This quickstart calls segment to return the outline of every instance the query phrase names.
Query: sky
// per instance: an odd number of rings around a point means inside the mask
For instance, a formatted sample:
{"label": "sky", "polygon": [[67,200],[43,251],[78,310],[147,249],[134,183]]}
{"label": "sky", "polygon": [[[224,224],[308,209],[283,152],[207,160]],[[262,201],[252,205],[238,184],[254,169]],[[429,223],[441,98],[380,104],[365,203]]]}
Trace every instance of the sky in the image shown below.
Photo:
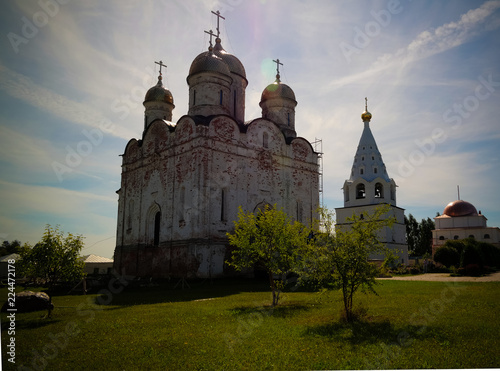
{"label": "sky", "polygon": [[142,104],[146,91],[157,82],[159,60],[167,66],[162,79],[174,98],[173,122],[188,111],[187,76],[192,59],[208,48],[209,36],[203,31],[216,30],[217,22],[211,11],[219,11],[224,18],[219,26],[224,50],[238,57],[246,69],[247,79],[245,120],[261,117],[259,103],[262,90],[276,78],[273,59],[280,58],[281,81],[293,88],[298,102],[296,109],[296,132],[310,141],[322,139],[324,207],[343,207],[342,185],[349,175],[363,127],[361,119],[366,97],[373,117],[370,125],[389,174],[397,184],[397,204],[419,220],[441,214],[445,206],[458,198],[456,187],[460,185],[460,198],[470,202],[488,218],[488,226],[500,226],[500,1],[444,0],[382,0],[378,1],[284,0],[117,0],[99,1],[53,0],[2,2],[0,27],[0,239],[35,244],[42,236],[47,223],[66,232],[85,236],[83,254],[95,254],[112,258],[115,244],[118,190],[120,186],[121,156],[128,141],[142,136],[144,108]]}

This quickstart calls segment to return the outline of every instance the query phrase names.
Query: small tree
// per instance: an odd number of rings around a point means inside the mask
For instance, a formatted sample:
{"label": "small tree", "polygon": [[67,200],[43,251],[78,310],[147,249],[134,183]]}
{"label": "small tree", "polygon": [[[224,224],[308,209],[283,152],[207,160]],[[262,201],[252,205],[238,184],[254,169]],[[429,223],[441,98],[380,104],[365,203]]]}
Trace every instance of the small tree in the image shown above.
{"label": "small tree", "polygon": [[388,206],[377,208],[372,215],[364,215],[362,219],[355,214],[347,220],[351,223],[348,228],[335,228],[332,213],[327,210],[322,210],[322,217],[323,231],[318,231],[313,245],[309,250],[307,258],[303,260],[301,279],[316,281],[322,287],[326,289],[342,289],[345,319],[350,322],[356,318],[353,312],[353,298],[358,289],[368,290],[374,293],[375,278],[379,275],[379,268],[369,260],[371,254],[386,253],[386,248],[379,241],[378,234],[381,228],[392,225],[394,218],[384,216],[389,210]]}
{"label": "small tree", "polygon": [[287,281],[283,279],[291,271],[297,259],[301,244],[305,243],[307,236],[304,226],[298,222],[294,222],[281,210],[267,206],[263,210],[259,210],[256,214],[250,212],[245,213],[240,206],[238,214],[238,220],[234,222],[235,226],[234,233],[227,233],[230,244],[235,247],[230,260],[226,263],[239,271],[248,267],[261,267],[267,272],[272,293],[272,306],[278,305],[280,293]]}
{"label": "small tree", "polygon": [[59,231],[58,226],[54,229],[47,225],[42,240],[33,247],[25,244],[20,251],[21,258],[20,263],[21,270],[25,276],[48,288],[49,293],[54,284],[58,282],[72,282],[80,280],[85,276],[84,267],[84,263],[79,258],[79,254],[83,247],[83,236],[68,234],[65,238],[63,232]]}

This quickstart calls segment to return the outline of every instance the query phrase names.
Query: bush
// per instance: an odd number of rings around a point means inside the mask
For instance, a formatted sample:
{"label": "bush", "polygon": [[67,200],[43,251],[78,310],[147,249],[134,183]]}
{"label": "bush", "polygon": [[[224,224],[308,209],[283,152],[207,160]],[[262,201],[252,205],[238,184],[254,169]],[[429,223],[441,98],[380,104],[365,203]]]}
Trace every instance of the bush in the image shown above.
{"label": "bush", "polygon": [[466,269],[464,268],[458,268],[457,273],[458,275],[463,276],[466,274]]}
{"label": "bush", "polygon": [[497,247],[489,243],[481,242],[477,244],[479,249],[480,250],[484,260],[483,261],[483,265],[493,266],[496,267],[500,266],[500,248]]}
{"label": "bush", "polygon": [[460,267],[466,267],[473,264],[477,265],[481,267],[483,266],[483,255],[477,243],[473,239],[472,241],[466,240],[466,245],[462,253],[461,262]]}
{"label": "bush", "polygon": [[465,267],[466,275],[469,276],[479,277],[481,274],[481,269],[479,265],[477,264],[470,264]]}
{"label": "bush", "polygon": [[457,250],[453,247],[449,246],[442,246],[435,251],[434,257],[434,261],[438,262],[447,267],[458,266],[460,262],[460,255]]}
{"label": "bush", "polygon": [[419,267],[413,266],[411,267],[410,268],[410,273],[413,275],[419,274],[421,273],[421,269],[420,271]]}

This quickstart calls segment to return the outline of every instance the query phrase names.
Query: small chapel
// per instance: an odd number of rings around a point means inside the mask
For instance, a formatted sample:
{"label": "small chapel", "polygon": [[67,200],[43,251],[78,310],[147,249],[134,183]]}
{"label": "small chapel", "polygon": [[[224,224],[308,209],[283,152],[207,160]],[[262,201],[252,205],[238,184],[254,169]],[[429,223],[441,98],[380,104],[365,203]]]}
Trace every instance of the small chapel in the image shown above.
{"label": "small chapel", "polygon": [[[336,209],[336,223],[338,228],[349,228],[349,219],[355,214],[361,218],[365,215],[374,213],[376,208],[383,204],[389,205],[389,210],[385,217],[394,217],[396,221],[392,226],[382,228],[379,234],[379,239],[394,255],[398,257],[401,264],[408,265],[408,249],[406,241],[406,230],[404,222],[404,210],[396,205],[396,183],[388,174],[380,152],[370,127],[372,116],[367,107],[367,101],[365,97],[365,109],[361,116],[364,127],[355,155],[349,179],[345,180],[342,188],[344,196],[344,207]],[[383,255],[370,256],[370,260],[379,261],[384,259]]]}
{"label": "small chapel", "polygon": [[279,67],[283,64],[277,59],[276,80],[263,89],[260,102],[262,116],[249,120],[245,120],[245,92],[248,82],[244,66],[238,58],[224,50],[219,30],[220,13],[213,12],[217,17],[217,33],[206,31],[210,36],[209,48],[194,58],[187,74],[189,109],[176,123],[172,122],[172,112],[175,107],[173,94],[163,85],[161,61],[157,84],[145,92],[143,132],[140,139],[131,139],[125,147],[122,160],[121,187],[118,191],[117,241],[114,256],[114,268],[118,273],[142,277],[211,278],[231,274],[224,262],[230,257],[230,248],[225,234],[233,230],[239,207],[246,212],[255,212],[267,205],[278,207],[296,220],[306,224],[317,218],[319,203],[319,155],[308,140],[298,136],[295,118],[296,98],[293,90],[280,79]]}

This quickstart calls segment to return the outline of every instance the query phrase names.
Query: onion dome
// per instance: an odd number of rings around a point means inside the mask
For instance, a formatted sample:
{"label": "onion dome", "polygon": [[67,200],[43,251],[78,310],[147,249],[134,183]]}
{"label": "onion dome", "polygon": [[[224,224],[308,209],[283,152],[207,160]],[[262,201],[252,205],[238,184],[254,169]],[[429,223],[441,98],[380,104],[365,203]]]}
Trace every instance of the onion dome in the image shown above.
{"label": "onion dome", "polygon": [[161,73],[158,78],[158,83],[153,87],[148,90],[145,97],[144,103],[149,102],[163,102],[173,104],[173,97],[170,91],[163,86]]}
{"label": "onion dome", "polygon": [[370,121],[372,117],[372,114],[370,112],[366,111],[364,111],[361,116],[361,117],[364,123],[366,121]]}
{"label": "onion dome", "polygon": [[223,59],[215,54],[212,47],[209,47],[209,50],[198,55],[193,61],[190,68],[188,78],[193,75],[203,72],[213,72],[222,74],[230,77],[230,71],[227,64],[225,63]]}
{"label": "onion dome", "polygon": [[295,95],[292,89],[287,85],[280,82],[280,78],[279,73],[276,77],[275,82],[267,86],[264,90],[261,96],[261,102],[271,99],[280,98],[278,99],[284,98],[296,101]]}
{"label": "onion dome", "polygon": [[215,46],[213,50],[214,54],[222,59],[227,65],[231,73],[236,74],[246,79],[246,73],[243,65],[238,58],[231,54],[226,52],[223,48],[221,44],[221,39],[217,36]]}
{"label": "onion dome", "polygon": [[443,214],[451,217],[472,216],[478,216],[477,209],[470,203],[466,201],[461,200],[457,200],[449,203],[445,208]]}

